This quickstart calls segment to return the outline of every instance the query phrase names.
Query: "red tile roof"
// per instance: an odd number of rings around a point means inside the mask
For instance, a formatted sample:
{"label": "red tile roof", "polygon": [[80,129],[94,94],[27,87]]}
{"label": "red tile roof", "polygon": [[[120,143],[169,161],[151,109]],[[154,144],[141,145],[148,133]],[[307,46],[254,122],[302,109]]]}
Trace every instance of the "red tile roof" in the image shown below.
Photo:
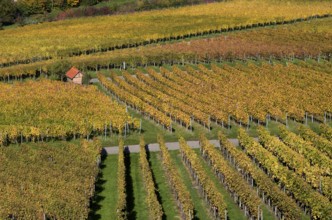
{"label": "red tile roof", "polygon": [[77,68],[73,67],[66,73],[66,75],[67,77],[71,79],[72,79],[80,72]]}

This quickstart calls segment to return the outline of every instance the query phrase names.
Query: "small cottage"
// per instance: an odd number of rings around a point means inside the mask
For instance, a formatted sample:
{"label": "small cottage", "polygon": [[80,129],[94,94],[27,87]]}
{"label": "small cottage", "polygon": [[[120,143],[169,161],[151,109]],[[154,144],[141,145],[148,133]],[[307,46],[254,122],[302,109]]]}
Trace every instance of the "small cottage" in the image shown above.
{"label": "small cottage", "polygon": [[83,78],[83,73],[76,68],[74,67],[73,67],[66,73],[67,81],[70,82],[78,84],[82,84]]}

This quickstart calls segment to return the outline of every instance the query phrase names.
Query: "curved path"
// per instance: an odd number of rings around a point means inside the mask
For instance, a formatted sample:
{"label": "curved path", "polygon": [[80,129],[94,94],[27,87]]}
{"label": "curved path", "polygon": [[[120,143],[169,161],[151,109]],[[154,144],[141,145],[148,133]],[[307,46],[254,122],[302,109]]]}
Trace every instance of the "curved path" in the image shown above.
{"label": "curved path", "polygon": [[[139,145],[127,145],[129,146],[125,146],[125,151],[128,153],[139,153],[140,149]],[[103,149],[103,153],[106,154],[118,154],[118,147],[116,146],[112,146],[114,147],[104,147]],[[179,142],[168,142],[166,143],[165,143],[168,150],[179,150]],[[147,150],[151,152],[153,152],[160,151],[159,144],[157,143],[147,144]],[[199,148],[199,141],[187,141],[188,145],[192,147],[193,148]],[[229,139],[234,145],[238,146],[239,142],[238,143],[238,139]],[[210,142],[216,146],[220,146],[218,140],[210,140]]]}

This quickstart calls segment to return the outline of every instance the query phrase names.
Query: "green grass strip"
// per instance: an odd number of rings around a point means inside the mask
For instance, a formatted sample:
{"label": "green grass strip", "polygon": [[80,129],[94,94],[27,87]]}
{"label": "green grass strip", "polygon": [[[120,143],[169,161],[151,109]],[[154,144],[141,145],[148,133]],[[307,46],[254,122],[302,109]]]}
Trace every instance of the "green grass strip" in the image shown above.
{"label": "green grass strip", "polygon": [[175,201],[174,201],[171,189],[167,181],[164,170],[163,169],[161,161],[162,161],[161,156],[159,153],[151,153],[150,156],[151,169],[153,173],[155,184],[158,191],[159,197],[166,219],[180,219],[180,215],[179,215]]}
{"label": "green grass strip", "polygon": [[[130,191],[131,190],[127,188],[127,196],[129,197],[127,203],[129,210],[128,220],[129,219],[140,219],[144,220],[149,219],[149,215],[147,206],[146,201],[146,191],[145,191],[141,172],[139,164],[139,154],[131,153],[129,159],[130,157],[130,175],[129,179],[131,180],[126,179],[127,187],[129,183],[129,188],[132,187],[132,195],[131,197]],[[128,163],[128,159],[126,162]]]}
{"label": "green grass strip", "polygon": [[170,154],[175,165],[178,169],[180,175],[189,192],[193,202],[195,211],[195,215],[196,219],[207,220],[211,219],[210,214],[209,216],[208,210],[203,198],[199,195],[198,190],[196,190],[188,173],[182,162],[181,157],[178,150],[174,151],[170,151]]}
{"label": "green grass strip", "polygon": [[116,219],[117,194],[117,172],[118,168],[117,164],[118,160],[118,155],[108,155],[103,162],[101,167],[102,169],[102,173],[96,185],[96,194],[95,199],[91,207],[91,211],[89,217],[90,220],[99,219],[106,219],[104,220],[112,219]]}

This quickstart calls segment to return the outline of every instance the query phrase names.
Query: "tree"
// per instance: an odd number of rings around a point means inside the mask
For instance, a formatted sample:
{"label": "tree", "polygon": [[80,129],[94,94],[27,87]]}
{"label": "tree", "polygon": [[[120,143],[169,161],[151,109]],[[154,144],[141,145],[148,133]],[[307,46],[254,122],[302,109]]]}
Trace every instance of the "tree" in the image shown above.
{"label": "tree", "polygon": [[47,12],[51,12],[53,9],[54,5],[54,1],[52,0],[46,0],[45,5],[45,9]]}
{"label": "tree", "polygon": [[15,18],[17,14],[17,8],[15,4],[12,0],[1,0],[0,3],[0,27],[2,23],[3,24],[6,25],[11,24],[15,22]]}
{"label": "tree", "polygon": [[65,76],[66,72],[70,69],[71,65],[68,60],[60,60],[56,62],[51,66],[49,71],[50,75],[51,75],[57,79],[63,81],[65,80]]}
{"label": "tree", "polygon": [[98,3],[98,0],[82,0],[80,4],[86,6],[90,6],[94,5]]}
{"label": "tree", "polygon": [[42,14],[46,9],[47,0],[18,0],[16,4],[17,4],[17,8],[20,14],[25,17],[34,14]]}

